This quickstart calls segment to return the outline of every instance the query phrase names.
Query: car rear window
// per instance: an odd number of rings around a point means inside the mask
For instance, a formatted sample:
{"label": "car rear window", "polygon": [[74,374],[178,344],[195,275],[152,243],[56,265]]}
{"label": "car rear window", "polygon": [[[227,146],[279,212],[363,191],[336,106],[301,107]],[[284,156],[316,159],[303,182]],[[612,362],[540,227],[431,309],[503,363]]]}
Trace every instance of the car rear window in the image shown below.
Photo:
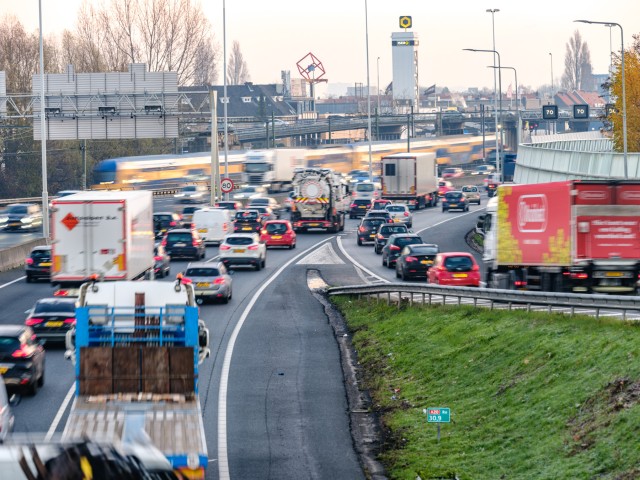
{"label": "car rear window", "polygon": [[164,222],[168,222],[172,221],[172,216],[170,215],[159,215],[155,216],[155,221]]}
{"label": "car rear window", "polygon": [[50,260],[51,256],[51,252],[48,250],[35,250],[31,252],[31,258],[35,261],[43,261]]}
{"label": "car rear window", "polygon": [[286,224],[282,223],[277,223],[275,224],[270,224],[266,226],[266,231],[271,234],[276,233],[274,234],[284,233],[288,230]]}
{"label": "car rear window", "polygon": [[396,239],[394,243],[399,246],[403,247],[407,245],[414,244],[423,243],[422,239],[417,237],[400,237]]}
{"label": "car rear window", "polygon": [[357,184],[356,187],[356,191],[363,192],[373,192],[375,188],[374,184]]}
{"label": "car rear window", "polygon": [[371,203],[371,201],[366,199],[356,199],[355,201],[354,199],[354,204],[359,205],[366,205]]}
{"label": "car rear window", "polygon": [[434,255],[438,253],[439,253],[439,249],[437,247],[427,246],[429,247],[426,246],[422,247],[412,247],[411,252],[412,254],[423,255]]}
{"label": "car rear window", "polygon": [[169,233],[167,237],[167,242],[170,243],[186,242],[187,243],[192,241],[192,236],[188,233]]}
{"label": "car rear window", "polygon": [[464,192],[477,192],[477,187],[463,187],[462,190]]}
{"label": "car rear window", "polygon": [[190,268],[184,273],[188,277],[212,277],[220,275],[219,270],[215,268]]}
{"label": "car rear window", "polygon": [[444,266],[449,270],[459,270],[457,271],[469,270],[473,267],[473,263],[470,257],[464,256],[450,256],[445,259]]}
{"label": "car rear window", "polygon": [[385,226],[381,228],[381,233],[395,234],[400,233],[405,233],[409,230],[404,226]]}
{"label": "car rear window", "polygon": [[445,195],[447,199],[458,199],[462,197],[462,194],[458,192],[450,192]]}
{"label": "car rear window", "polygon": [[403,206],[389,205],[385,208],[389,211],[392,212],[403,212],[405,211],[405,207]]}
{"label": "car rear window", "polygon": [[250,245],[254,242],[252,237],[229,237],[226,239],[226,243],[230,245]]}
{"label": "car rear window", "polygon": [[37,302],[34,309],[34,313],[38,314],[43,313],[55,313],[60,312],[71,313],[75,313],[75,302],[67,302],[58,301],[54,302]]}
{"label": "car rear window", "polygon": [[20,343],[17,338],[13,337],[6,337],[2,336],[4,337],[0,337],[0,352],[7,353],[12,353],[20,348]]}
{"label": "car rear window", "polygon": [[377,227],[382,224],[385,223],[384,219],[367,219],[369,220],[364,220],[362,223],[363,226],[372,227]]}

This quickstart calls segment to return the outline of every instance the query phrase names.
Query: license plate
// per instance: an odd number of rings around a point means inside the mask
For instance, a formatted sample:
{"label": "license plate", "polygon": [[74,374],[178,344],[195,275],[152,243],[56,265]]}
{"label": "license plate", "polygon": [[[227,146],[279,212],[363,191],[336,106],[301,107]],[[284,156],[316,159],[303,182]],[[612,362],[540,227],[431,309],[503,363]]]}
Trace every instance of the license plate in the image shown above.
{"label": "license plate", "polygon": [[452,277],[457,278],[466,278],[469,276],[465,273],[456,273],[452,275],[454,276]]}
{"label": "license plate", "polygon": [[419,263],[426,265],[432,265],[433,263],[433,261],[431,260],[423,260]]}
{"label": "license plate", "polygon": [[370,236],[369,234],[369,238],[373,238],[371,239],[375,238],[375,234],[371,234]]}
{"label": "license plate", "polygon": [[366,209],[367,207],[363,205],[364,206],[360,206],[357,208],[362,209]]}
{"label": "license plate", "polygon": [[623,275],[623,273],[621,272],[606,272],[605,276],[606,275],[608,277],[622,277]]}
{"label": "license plate", "polygon": [[250,231],[253,229],[250,227],[243,227],[242,230],[245,231]]}
{"label": "license plate", "polygon": [[282,236],[280,235],[273,235],[271,238],[274,240],[278,240],[282,238]]}
{"label": "license plate", "polygon": [[317,227],[321,225],[318,223],[310,223],[309,226],[313,227]]}
{"label": "license plate", "polygon": [[201,233],[207,233],[208,231],[208,229],[206,228],[205,228],[198,229],[198,232]]}
{"label": "license plate", "polygon": [[234,249],[234,251],[233,249],[234,253],[244,253],[245,251],[245,249]]}
{"label": "license plate", "polygon": [[197,284],[196,282],[196,287],[205,288],[206,288],[210,287],[210,283],[206,282],[198,282]]}
{"label": "license plate", "polygon": [[50,262],[43,262],[38,265],[40,266],[45,267],[49,267],[53,264]]}
{"label": "license plate", "polygon": [[5,374],[9,369],[9,367],[7,366],[0,366],[0,374]]}
{"label": "license plate", "polygon": [[45,323],[46,328],[47,327],[59,327],[63,326],[64,322],[62,321],[49,321]]}
{"label": "license plate", "polygon": [[174,244],[174,247],[185,247],[186,245],[186,243],[178,243]]}
{"label": "license plate", "polygon": [[451,208],[453,208],[457,207],[457,204],[449,204],[450,209]]}
{"label": "license plate", "polygon": [[19,226],[22,224],[20,223],[15,222],[11,222],[7,225],[12,226]]}

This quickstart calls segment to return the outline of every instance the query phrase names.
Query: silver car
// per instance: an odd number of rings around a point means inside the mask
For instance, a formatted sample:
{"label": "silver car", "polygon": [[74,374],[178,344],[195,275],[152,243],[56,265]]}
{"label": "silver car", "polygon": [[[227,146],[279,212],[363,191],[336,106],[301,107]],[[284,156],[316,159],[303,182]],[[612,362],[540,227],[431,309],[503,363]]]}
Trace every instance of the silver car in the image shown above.
{"label": "silver car", "polygon": [[413,227],[412,226],[412,214],[409,208],[406,204],[390,204],[385,206],[385,210],[389,212],[391,216],[394,223],[401,223],[405,225],[409,228]]}
{"label": "silver car", "polygon": [[480,188],[474,185],[466,185],[461,188],[461,190],[466,196],[470,204],[471,203],[476,203],[477,205],[481,205]]}
{"label": "silver car", "polygon": [[250,266],[258,270],[266,267],[266,247],[265,243],[260,241],[260,236],[256,233],[233,233],[226,236],[219,248],[219,257],[226,267],[239,265]]}
{"label": "silver car", "polygon": [[226,304],[232,297],[232,280],[225,266],[222,262],[213,263],[201,262],[193,262],[188,264],[184,276],[192,281],[197,304],[202,304],[206,300],[218,300]]}

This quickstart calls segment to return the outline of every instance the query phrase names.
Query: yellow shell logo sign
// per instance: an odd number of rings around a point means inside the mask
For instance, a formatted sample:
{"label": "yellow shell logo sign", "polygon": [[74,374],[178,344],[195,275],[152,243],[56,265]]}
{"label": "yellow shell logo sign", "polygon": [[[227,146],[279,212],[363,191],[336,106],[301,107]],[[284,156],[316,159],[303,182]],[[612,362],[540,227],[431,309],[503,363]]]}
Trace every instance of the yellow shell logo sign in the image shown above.
{"label": "yellow shell logo sign", "polygon": [[399,24],[400,28],[411,28],[412,26],[412,17],[410,16],[403,16],[399,17]]}

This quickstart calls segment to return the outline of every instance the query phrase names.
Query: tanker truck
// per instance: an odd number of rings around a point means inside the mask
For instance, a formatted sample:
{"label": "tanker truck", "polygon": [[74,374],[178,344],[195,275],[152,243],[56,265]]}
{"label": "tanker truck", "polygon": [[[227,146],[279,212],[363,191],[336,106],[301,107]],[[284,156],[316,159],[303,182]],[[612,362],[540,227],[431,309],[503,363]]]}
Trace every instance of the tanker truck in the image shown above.
{"label": "tanker truck", "polygon": [[297,169],[292,180],[294,194],[291,209],[291,221],[296,232],[304,232],[310,229],[323,229],[335,233],[344,230],[345,217],[349,204],[349,189],[345,180],[338,174],[328,168],[316,169]]}

